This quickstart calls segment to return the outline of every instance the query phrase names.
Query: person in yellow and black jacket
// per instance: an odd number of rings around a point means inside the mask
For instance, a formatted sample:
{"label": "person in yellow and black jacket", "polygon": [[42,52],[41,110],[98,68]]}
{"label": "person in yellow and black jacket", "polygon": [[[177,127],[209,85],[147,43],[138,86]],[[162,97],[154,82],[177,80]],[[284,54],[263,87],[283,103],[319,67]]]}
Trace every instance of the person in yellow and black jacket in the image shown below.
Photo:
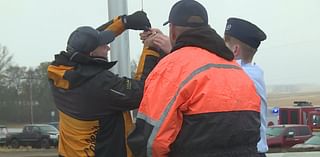
{"label": "person in yellow and black jacket", "polygon": [[79,27],[70,35],[67,45],[67,50],[55,55],[55,59],[48,68],[48,76],[50,83],[54,100],[59,112],[59,127],[60,131],[58,151],[60,157],[131,157],[132,154],[126,143],[127,136],[132,126],[132,122],[131,117],[128,111],[132,109],[138,108],[140,102],[143,94],[144,82],[150,72],[160,59],[160,53],[153,50],[147,47],[143,49],[137,75],[136,80],[124,77],[120,77],[108,70],[117,63],[115,62],[109,62],[107,59],[109,49],[108,44],[113,41],[115,37],[127,29],[144,30],[151,27],[149,20],[144,12],[138,11],[131,15],[118,17],[96,29],[86,26]]}
{"label": "person in yellow and black jacket", "polygon": [[208,25],[208,18],[206,9],[199,3],[194,0],[181,0],[174,5],[170,11],[169,20],[170,39],[173,46],[171,53],[162,59],[151,72],[146,81],[143,98],[139,108],[135,130],[128,136],[128,143],[135,157],[240,157],[258,157],[256,146],[260,136],[259,132],[260,122],[260,98],[257,93],[253,82],[234,59],[233,53],[226,46],[223,39]]}

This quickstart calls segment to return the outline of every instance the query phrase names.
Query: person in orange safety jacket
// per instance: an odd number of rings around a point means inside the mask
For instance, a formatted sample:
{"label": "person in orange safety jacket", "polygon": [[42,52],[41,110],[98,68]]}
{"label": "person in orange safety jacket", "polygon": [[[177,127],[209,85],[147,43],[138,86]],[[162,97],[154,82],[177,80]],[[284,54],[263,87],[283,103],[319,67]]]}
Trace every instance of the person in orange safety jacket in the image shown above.
{"label": "person in orange safety jacket", "polygon": [[147,78],[145,85],[143,98],[139,108],[135,128],[128,138],[128,143],[135,157],[245,157],[255,157],[258,155],[256,146],[259,139],[260,115],[260,99],[250,78],[241,68],[234,59],[233,53],[225,46],[224,41],[208,24],[208,18],[206,9],[199,3],[193,0],[181,0],[174,5],[170,12],[169,21],[164,24],[170,23],[169,26],[171,43],[173,47],[170,53],[159,62]]}

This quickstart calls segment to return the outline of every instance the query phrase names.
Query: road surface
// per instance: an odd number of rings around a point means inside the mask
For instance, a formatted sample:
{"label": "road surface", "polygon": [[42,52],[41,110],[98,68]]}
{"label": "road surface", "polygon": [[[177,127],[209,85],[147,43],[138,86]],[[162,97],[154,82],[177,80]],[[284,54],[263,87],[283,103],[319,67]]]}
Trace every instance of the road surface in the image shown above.
{"label": "road surface", "polygon": [[[0,157],[56,157],[58,156],[57,149],[51,148],[53,149],[0,149]],[[267,157],[320,157],[320,151],[317,151],[313,152],[296,152],[278,153],[269,153],[268,152]]]}
{"label": "road surface", "polygon": [[320,157],[320,151],[315,151],[317,152],[295,152],[279,153],[271,153],[267,154],[267,157]]}

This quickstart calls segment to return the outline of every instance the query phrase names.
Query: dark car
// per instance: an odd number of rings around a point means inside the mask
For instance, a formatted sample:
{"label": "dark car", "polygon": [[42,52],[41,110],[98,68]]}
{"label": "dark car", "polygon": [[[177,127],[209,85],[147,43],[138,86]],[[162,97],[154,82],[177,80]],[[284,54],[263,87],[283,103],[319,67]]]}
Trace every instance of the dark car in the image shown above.
{"label": "dark car", "polygon": [[22,132],[20,133],[8,134],[6,139],[7,145],[11,146],[13,148],[18,148],[22,145],[23,146],[30,146],[38,148],[48,148],[51,146],[57,146],[58,142],[59,133],[57,129],[54,127],[50,125],[44,124],[28,124],[30,125],[25,125]]}
{"label": "dark car", "polygon": [[272,148],[276,147],[287,148],[291,147],[296,144],[303,143],[311,137],[312,135],[311,129],[306,125],[287,124],[285,125],[276,125],[268,127],[267,132],[267,142],[269,147]]}
{"label": "dark car", "polygon": [[8,133],[7,127],[4,125],[0,125],[0,146],[3,145],[7,144],[6,143],[6,137]]}
{"label": "dark car", "polygon": [[312,137],[308,139],[308,140],[303,143],[294,145],[292,148],[293,149],[298,149],[300,148],[303,149],[301,148],[306,149],[315,149],[320,150],[320,136],[312,136]]}
{"label": "dark car", "polygon": [[49,122],[48,124],[53,126],[57,129],[59,130],[59,122]]}

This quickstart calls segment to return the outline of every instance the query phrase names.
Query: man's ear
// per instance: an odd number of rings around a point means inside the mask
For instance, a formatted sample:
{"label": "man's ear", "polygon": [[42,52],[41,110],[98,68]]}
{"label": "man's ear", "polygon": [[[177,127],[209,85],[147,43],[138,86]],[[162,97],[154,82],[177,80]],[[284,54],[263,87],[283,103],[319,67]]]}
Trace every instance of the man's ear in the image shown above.
{"label": "man's ear", "polygon": [[171,38],[173,41],[176,41],[177,35],[176,29],[174,28],[176,28],[175,25],[170,24],[169,27],[170,30],[169,30]]}
{"label": "man's ear", "polygon": [[94,51],[93,51],[89,53],[89,56],[94,56]]}
{"label": "man's ear", "polygon": [[233,50],[234,56],[240,56],[240,46],[238,44],[234,44],[236,45],[233,45],[232,52]]}

